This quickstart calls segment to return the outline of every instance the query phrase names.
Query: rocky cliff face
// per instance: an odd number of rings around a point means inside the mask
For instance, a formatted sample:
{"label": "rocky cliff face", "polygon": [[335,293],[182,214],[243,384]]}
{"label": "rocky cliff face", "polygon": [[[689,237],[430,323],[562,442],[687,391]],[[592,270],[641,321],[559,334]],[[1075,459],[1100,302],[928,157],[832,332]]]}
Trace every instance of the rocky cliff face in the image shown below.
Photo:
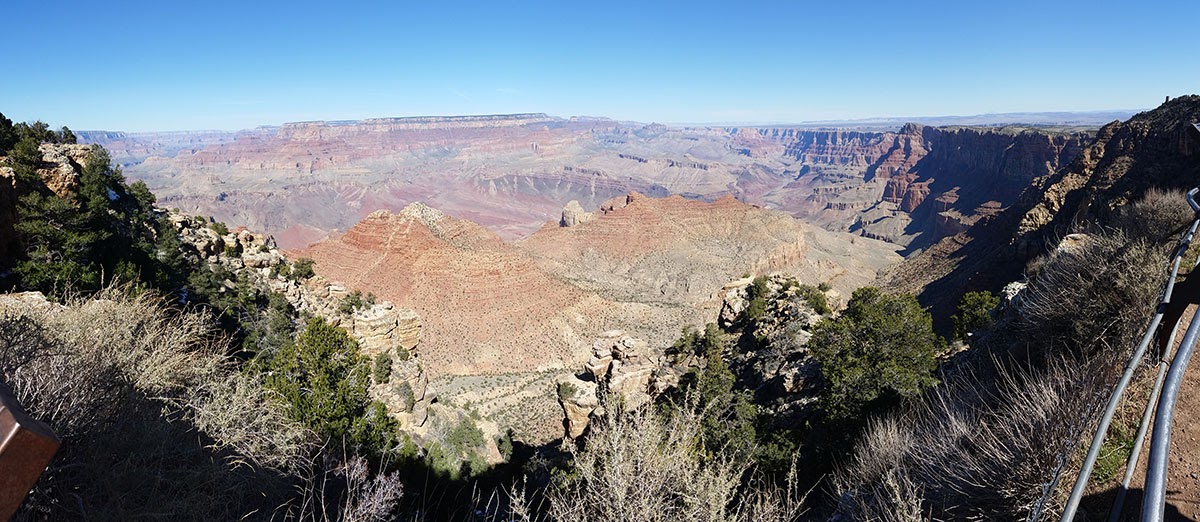
{"label": "rocky cliff face", "polygon": [[909,125],[894,133],[778,128],[670,128],[659,125],[634,126],[601,119],[560,119],[537,114],[498,116],[382,119],[347,122],[304,122],[230,136],[195,137],[198,142],[167,136],[159,142],[103,137],[110,146],[128,146],[113,154],[145,158],[126,168],[130,176],[145,180],[163,203],[274,234],[285,248],[300,248],[337,230],[346,230],[375,209],[397,211],[418,200],[487,227],[508,240],[529,235],[547,221],[559,221],[562,207],[572,199],[591,210],[610,198],[634,191],[654,196],[674,194],[712,200],[728,194],[747,202],[782,210],[827,228],[919,247],[963,228],[1007,205],[1020,189],[1020,178],[1048,173],[1078,150],[1076,134],[1030,130],[937,128]]}
{"label": "rocky cliff face", "polygon": [[[1186,189],[1200,184],[1200,143],[1189,137],[1189,126],[1200,119],[1200,95],[1175,98],[1152,110],[1138,114],[1124,122],[1114,122],[1102,128],[1094,139],[1080,148],[1074,159],[1053,172],[1033,178],[1011,206],[1002,210],[998,208],[994,219],[944,239],[895,268],[889,279],[891,288],[919,293],[923,303],[933,307],[935,317],[949,317],[963,292],[983,289],[997,291],[1005,284],[1018,278],[1027,261],[1045,252],[1076,227],[1105,218],[1152,187]],[[1030,169],[1027,161],[1008,171],[1012,177],[1019,177]],[[1027,146],[1039,150],[1044,146],[1040,138]],[[1062,150],[1068,151],[1076,145],[1068,141]]]}
{"label": "rocky cliff face", "polygon": [[[316,272],[415,310],[422,319],[421,358],[441,396],[457,402],[468,400],[486,416],[502,419],[527,441],[545,441],[562,434],[557,430],[562,412],[553,393],[553,378],[563,371],[587,365],[596,355],[594,341],[617,329],[638,340],[639,361],[654,361],[676,338],[683,327],[715,320],[721,301],[718,292],[724,283],[744,273],[792,272],[808,283],[828,282],[848,290],[870,280],[881,268],[901,260],[890,244],[807,227],[785,213],[761,209],[727,198],[710,203],[677,197],[654,198],[634,193],[617,200],[603,202],[590,219],[574,220],[569,228],[552,221],[525,241],[510,244],[483,227],[417,203],[398,213],[376,212],[344,234],[299,252],[316,260]],[[644,372],[628,365],[616,381],[641,383]],[[567,214],[578,216],[582,210],[571,208]]]}
{"label": "rocky cliff face", "polygon": [[[247,278],[252,285],[284,296],[297,312],[322,318],[346,330],[358,343],[361,352],[373,360],[378,354],[387,354],[392,362],[391,379],[384,383],[375,383],[369,388],[372,398],[385,404],[404,430],[411,435],[419,435],[426,421],[428,408],[436,396],[429,388],[427,375],[416,358],[422,331],[421,319],[413,310],[397,307],[387,300],[345,314],[339,310],[342,299],[351,293],[346,285],[319,277],[296,279],[283,275],[279,268],[290,263],[269,236],[242,229],[220,235],[207,220],[187,216],[176,212],[169,212],[167,216],[178,232],[183,245],[184,255],[191,258],[193,264],[210,269],[220,267],[239,278]],[[233,282],[227,282],[226,287],[235,288]]]}
{"label": "rocky cliff face", "polygon": [[851,222],[849,229],[863,235],[919,249],[961,231],[1015,203],[1020,193],[1034,178],[1050,174],[1077,155],[1088,135],[1080,132],[1054,132],[1015,128],[988,129],[947,127],[937,128],[911,124],[894,133],[863,133],[834,131],[776,132],[763,135],[764,139],[781,140],[800,165],[793,182],[764,195],[763,199],[830,228]]}
{"label": "rocky cliff face", "polygon": [[1105,216],[1138,197],[1151,187],[1187,190],[1200,184],[1200,139],[1193,135],[1192,123],[1200,122],[1200,96],[1192,95],[1172,99],[1153,110],[1137,114],[1125,122],[1114,122],[1102,128],[1093,142],[1085,148],[1067,168],[1042,179],[1038,186],[1027,193],[1027,202],[1032,205],[1023,215],[1018,229],[1019,243],[1026,247],[1049,234],[1061,232],[1069,224]]}

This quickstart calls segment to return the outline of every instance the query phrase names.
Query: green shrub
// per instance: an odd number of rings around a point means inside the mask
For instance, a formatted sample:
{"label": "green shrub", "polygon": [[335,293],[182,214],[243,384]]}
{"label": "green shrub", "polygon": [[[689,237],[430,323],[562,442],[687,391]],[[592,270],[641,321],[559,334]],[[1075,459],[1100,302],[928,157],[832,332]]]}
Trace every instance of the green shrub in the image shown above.
{"label": "green shrub", "polygon": [[826,292],[832,289],[832,286],[827,282],[822,282],[816,287],[822,292]]}
{"label": "green shrub", "polygon": [[842,315],[835,319],[822,322],[815,330],[809,345],[820,366],[825,385],[821,399],[825,410],[834,420],[858,420],[871,409],[881,409],[900,398],[918,397],[923,390],[937,383],[932,374],[937,365],[937,357],[943,346],[943,341],[933,331],[931,317],[911,295],[888,295],[873,287],[865,287],[855,291]]}
{"label": "green shrub", "polygon": [[575,396],[579,390],[577,386],[568,381],[563,381],[557,384],[557,394],[560,401],[565,401]]}
{"label": "green shrub", "polygon": [[392,371],[392,359],[390,355],[386,353],[379,353],[374,360],[374,369],[373,373],[374,381],[378,384],[385,384],[389,382]]}
{"label": "green shrub", "polygon": [[809,285],[800,285],[797,290],[797,294],[804,298],[812,309],[823,316],[832,313],[832,311],[828,304],[827,298],[823,291],[816,287]]}
{"label": "green shrub", "polygon": [[768,279],[764,276],[759,276],[754,278],[751,284],[747,289],[747,295],[748,303],[744,311],[745,317],[751,320],[756,320],[762,317],[766,310],[766,298],[769,291],[768,284]]}
{"label": "green shrub", "polygon": [[708,323],[702,335],[690,329],[685,331],[683,337],[675,343],[678,349],[689,351],[702,359],[703,366],[690,371],[682,377],[674,401],[666,403],[667,411],[673,414],[679,414],[684,410],[703,412],[703,437],[700,442],[710,451],[737,453],[749,451],[753,447],[756,435],[754,425],[756,409],[748,394],[736,387],[736,377],[724,357],[727,340],[715,323]]}
{"label": "green shrub", "polygon": [[293,280],[304,280],[313,277],[315,273],[313,268],[315,263],[313,259],[309,258],[299,258],[291,265],[290,276]]}
{"label": "green shrub", "polygon": [[345,331],[318,318],[312,318],[294,342],[281,348],[270,361],[265,379],[266,385],[280,394],[286,402],[289,415],[330,440],[345,440],[352,447],[378,455],[395,444],[395,424],[378,403],[370,402],[367,393],[369,378],[367,361],[358,352],[358,345]]}
{"label": "green shrub", "polygon": [[445,442],[449,449],[459,454],[465,454],[473,451],[481,446],[484,442],[483,432],[478,426],[475,419],[469,415],[462,417],[459,423],[446,434]]}
{"label": "green shrub", "polygon": [[228,228],[223,222],[217,221],[212,221],[210,224],[210,228],[220,236],[225,236],[230,233]]}
{"label": "green shrub", "polygon": [[497,441],[497,447],[499,452],[505,461],[509,461],[511,459],[514,448],[513,439],[513,431],[509,428]]}
{"label": "green shrub", "polygon": [[411,412],[414,408],[416,404],[416,399],[414,391],[408,381],[403,381],[397,388],[397,393],[405,402],[406,411]]}
{"label": "green shrub", "polygon": [[963,295],[958,306],[957,313],[952,317],[954,325],[954,335],[956,339],[965,340],[971,332],[992,326],[993,320],[991,312],[999,303],[999,297],[983,290],[982,292],[969,292]]}
{"label": "green shrub", "polygon": [[338,311],[341,315],[352,315],[356,310],[367,308],[374,305],[376,300],[373,293],[369,293],[364,296],[360,290],[356,290],[342,298],[339,304]]}
{"label": "green shrub", "polygon": [[17,277],[22,288],[41,291],[56,297],[63,297],[68,289],[92,292],[99,290],[104,284],[117,278],[127,281],[136,279],[172,293],[181,279],[177,273],[182,267],[171,266],[178,252],[167,252],[161,257],[159,246],[175,236],[174,230],[153,212],[154,198],[142,184],[127,185],[119,168],[114,167],[106,151],[100,147],[93,147],[80,173],[78,191],[64,199],[46,189],[35,170],[42,159],[36,141],[27,137],[16,144],[8,160],[28,190],[17,200],[15,230],[19,235],[22,252],[16,259],[4,262]]}

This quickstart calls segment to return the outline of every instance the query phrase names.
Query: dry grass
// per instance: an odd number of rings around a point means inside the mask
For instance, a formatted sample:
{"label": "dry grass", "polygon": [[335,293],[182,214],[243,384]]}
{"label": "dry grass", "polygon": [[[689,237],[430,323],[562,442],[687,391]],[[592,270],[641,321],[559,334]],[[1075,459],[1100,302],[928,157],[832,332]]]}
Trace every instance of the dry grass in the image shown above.
{"label": "dry grass", "polygon": [[944,383],[903,413],[872,423],[836,477],[840,514],[851,519],[874,520],[971,519],[1056,519],[1068,480],[1078,468],[1084,441],[1094,428],[1095,416],[1154,308],[1164,279],[1169,243],[1162,234],[1184,222],[1190,213],[1180,195],[1154,191],[1116,216],[1117,229],[1102,229],[1069,242],[1033,265],[1018,315],[1002,321],[995,332],[976,344],[973,365],[950,374]]}
{"label": "dry grass", "polygon": [[0,314],[0,371],[31,415],[47,423],[63,439],[61,450],[28,499],[18,519],[65,519],[126,520],[137,518],[232,519],[265,512],[292,494],[292,477],[279,470],[300,468],[310,453],[312,436],[282,415],[254,380],[239,376],[224,355],[224,343],[211,332],[209,318],[199,314],[178,312],[151,295],[129,297],[123,288],[111,288],[90,299],[71,299],[64,308],[11,306]]}
{"label": "dry grass", "polygon": [[1041,262],[1022,297],[1020,316],[1013,326],[1017,334],[1016,343],[1033,348],[1032,356],[1069,351],[1079,355],[1123,359],[1131,347],[1130,340],[1141,334],[1156,304],[1166,273],[1167,248],[1163,245],[1140,238],[1133,238],[1118,230],[1085,236],[1072,247],[1060,249]]}
{"label": "dry grass", "polygon": [[1070,466],[1075,444],[1091,425],[1090,414],[1105,388],[1097,368],[1085,362],[1061,360],[1040,371],[1025,373],[1005,369],[987,398],[977,395],[982,385],[960,382],[940,387],[906,414],[874,423],[855,449],[852,458],[841,470],[837,482],[842,498],[842,511],[857,518],[891,520],[884,513],[903,513],[919,517],[921,509],[954,519],[1022,519],[1034,512],[1053,513],[1055,505],[1041,506],[1044,498],[1053,504],[1055,493],[1049,489],[1059,475]]}
{"label": "dry grass", "polygon": [[760,480],[750,480],[750,486],[743,486],[743,478],[749,467],[748,462],[735,459],[733,451],[704,455],[700,444],[702,412],[684,410],[667,418],[648,407],[626,412],[614,407],[606,419],[594,426],[584,449],[575,454],[572,473],[546,492],[549,519],[557,521],[768,521],[797,519],[803,511],[804,495],[795,490],[795,472],[789,477],[789,487],[775,487]]}

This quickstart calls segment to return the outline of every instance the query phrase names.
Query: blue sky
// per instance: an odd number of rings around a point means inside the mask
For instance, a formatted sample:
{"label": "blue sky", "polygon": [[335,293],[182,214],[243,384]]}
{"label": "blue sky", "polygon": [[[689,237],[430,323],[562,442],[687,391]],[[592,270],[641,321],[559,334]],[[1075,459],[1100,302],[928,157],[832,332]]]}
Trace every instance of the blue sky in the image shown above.
{"label": "blue sky", "polygon": [[888,116],[963,115],[1002,112],[1152,108],[1166,96],[1200,92],[1200,2],[956,1],[694,2],[435,2],[418,5],[402,2],[210,1],[10,1],[0,8],[6,51],[0,89],[0,112],[15,120],[37,119],[78,129],[150,130],[237,129],[289,121],[393,116],[536,112],[676,123],[718,122],[767,123]]}

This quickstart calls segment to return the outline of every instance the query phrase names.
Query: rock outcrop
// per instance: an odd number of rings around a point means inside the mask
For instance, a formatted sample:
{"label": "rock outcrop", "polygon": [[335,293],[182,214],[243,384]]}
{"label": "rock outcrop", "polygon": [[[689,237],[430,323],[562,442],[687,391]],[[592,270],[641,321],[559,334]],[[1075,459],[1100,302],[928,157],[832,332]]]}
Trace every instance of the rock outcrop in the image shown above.
{"label": "rock outcrop", "polygon": [[562,375],[555,380],[560,404],[563,408],[566,437],[574,439],[583,434],[593,417],[605,414],[599,396],[606,394],[618,395],[626,407],[636,408],[649,402],[653,395],[665,390],[656,381],[656,377],[663,372],[663,365],[656,360],[649,360],[649,346],[645,341],[625,335],[621,330],[606,332],[593,343],[593,355],[583,366],[583,372],[577,375]]}
{"label": "rock outcrop", "polygon": [[577,200],[572,200],[562,209],[562,216],[560,220],[560,226],[567,227],[574,226],[584,222],[591,221],[594,217],[592,213],[586,212]]}
{"label": "rock outcrop", "polygon": [[[332,324],[342,327],[356,340],[362,353],[373,360],[377,355],[386,354],[391,361],[390,378],[387,383],[375,383],[369,388],[372,398],[381,401],[405,431],[419,430],[425,423],[429,406],[436,396],[429,390],[428,377],[415,357],[421,336],[421,319],[414,310],[397,307],[386,301],[365,306],[346,316],[340,309],[342,299],[350,293],[345,285],[314,277],[297,280],[285,275],[288,271],[279,268],[292,265],[285,255],[279,251],[271,237],[241,229],[222,234],[208,219],[187,216],[176,212],[168,212],[167,217],[179,233],[187,255],[194,257],[194,263],[220,267],[227,271],[250,279],[251,284],[284,296],[297,312],[323,318]],[[227,281],[226,288],[233,288],[233,284]]]}
{"label": "rock outcrop", "polygon": [[10,259],[20,251],[19,237],[14,227],[18,220],[18,197],[31,191],[48,191],[58,197],[74,200],[79,184],[79,179],[93,150],[93,146],[70,144],[41,144],[38,149],[42,156],[41,162],[36,168],[36,172],[41,182],[41,186],[35,187],[24,186],[18,180],[13,168],[6,165],[8,159],[0,156],[0,259]]}

